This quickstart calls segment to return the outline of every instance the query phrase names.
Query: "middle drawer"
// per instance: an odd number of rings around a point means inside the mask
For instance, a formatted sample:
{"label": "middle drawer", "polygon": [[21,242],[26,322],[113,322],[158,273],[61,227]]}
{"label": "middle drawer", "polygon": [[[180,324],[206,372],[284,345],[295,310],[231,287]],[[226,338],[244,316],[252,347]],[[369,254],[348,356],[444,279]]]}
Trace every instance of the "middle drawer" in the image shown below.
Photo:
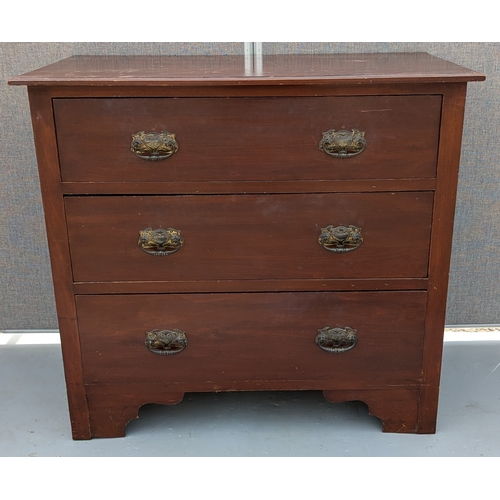
{"label": "middle drawer", "polygon": [[427,271],[433,196],[433,192],[399,192],[395,193],[354,193],[190,196],[95,196],[67,197],[65,201],[70,247],[75,282],[236,280],[379,278],[422,278],[427,276]]}

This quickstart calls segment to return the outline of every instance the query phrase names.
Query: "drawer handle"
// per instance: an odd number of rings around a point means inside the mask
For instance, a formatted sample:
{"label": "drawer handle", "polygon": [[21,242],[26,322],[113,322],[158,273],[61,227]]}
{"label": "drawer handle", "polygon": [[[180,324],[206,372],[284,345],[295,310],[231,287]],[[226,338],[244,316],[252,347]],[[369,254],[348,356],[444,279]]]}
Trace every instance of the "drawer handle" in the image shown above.
{"label": "drawer handle", "polygon": [[175,134],[172,134],[167,131],[160,132],[162,133],[141,131],[132,135],[131,151],[140,158],[149,161],[156,161],[163,160],[171,156],[178,151],[178,144],[175,139]]}
{"label": "drawer handle", "polygon": [[331,328],[327,326],[319,330],[315,340],[317,345],[323,350],[332,353],[340,353],[348,351],[354,348],[358,341],[356,333],[358,331],[349,327],[341,328]]}
{"label": "drawer handle", "polygon": [[175,229],[170,227],[167,229],[159,228],[154,230],[150,227],[139,231],[140,236],[138,242],[139,247],[145,252],[151,255],[158,256],[163,256],[172,254],[178,251],[184,244],[184,240],[181,235],[181,231]]}
{"label": "drawer handle", "polygon": [[146,333],[145,345],[153,353],[161,355],[169,355],[178,354],[186,348],[188,344],[186,333],[178,329],[170,330],[164,330],[160,331],[156,329]]}
{"label": "drawer handle", "polygon": [[360,228],[352,225],[346,226],[341,225],[336,227],[331,225],[324,228],[322,228],[318,241],[321,246],[327,250],[334,253],[345,253],[357,249],[363,241],[363,239]]}
{"label": "drawer handle", "polygon": [[367,145],[367,142],[365,138],[365,132],[362,132],[356,129],[352,129],[352,131],[344,130],[335,131],[334,128],[323,133],[319,145],[319,149],[331,156],[340,159],[353,157],[363,152]]}

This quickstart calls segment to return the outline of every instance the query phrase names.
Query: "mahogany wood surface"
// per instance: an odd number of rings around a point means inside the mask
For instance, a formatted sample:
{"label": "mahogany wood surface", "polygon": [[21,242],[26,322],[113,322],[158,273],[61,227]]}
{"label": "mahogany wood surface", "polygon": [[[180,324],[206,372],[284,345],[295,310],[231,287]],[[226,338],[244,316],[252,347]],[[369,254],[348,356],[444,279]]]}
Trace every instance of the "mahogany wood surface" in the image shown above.
{"label": "mahogany wood surface", "polygon": [[49,89],[45,88],[29,88],[29,96],[37,159],[41,186],[41,190],[50,256],[64,365],[65,377],[73,438],[78,439],[90,439],[91,435],[87,400],[83,380],[78,327],[73,292],[71,287],[72,275],[71,262],[66,227],[64,203],[61,191],[60,176],[57,153],[57,145],[53,120],[52,106]]}
{"label": "mahogany wood surface", "polygon": [[233,97],[299,97],[368,96],[413,95],[435,95],[442,96],[447,87],[448,83],[435,82],[431,83],[409,83],[402,81],[397,85],[381,81],[369,83],[361,81],[356,85],[331,82],[319,85],[309,84],[304,85],[300,81],[284,85],[262,85],[257,82],[253,84],[240,84],[232,82],[222,85],[212,86],[208,81],[206,85],[199,84],[179,86],[175,85],[163,86],[160,81],[157,85],[137,86],[109,86],[95,85],[82,81],[74,85],[56,84],[50,86],[53,99],[64,98],[116,98],[120,97],[143,98],[171,97],[175,98],[188,97],[228,98]]}
{"label": "mahogany wood surface", "polygon": [[398,433],[423,433],[418,420],[419,392],[417,388],[411,387],[402,388],[396,387],[389,390],[357,390],[323,391],[325,398],[332,402],[357,401],[361,401],[367,404],[369,409],[369,414],[378,417],[382,422],[383,428],[383,432]]}
{"label": "mahogany wood surface", "polygon": [[[147,403],[153,403],[167,405],[173,405],[182,401],[184,393],[169,393],[166,384],[147,384],[135,384],[136,390],[130,393],[130,385],[92,385],[87,387],[89,405],[91,412],[91,422],[92,436],[97,438],[124,437],[126,424],[130,421],[139,417],[140,407]],[[414,387],[401,388],[397,387],[386,390],[362,389],[342,389],[322,391],[328,401],[335,403],[350,401],[361,401],[367,404],[369,413],[382,421],[382,432],[397,433],[428,433],[421,430],[417,418],[417,410],[419,402],[419,390]],[[266,381],[266,387],[273,391],[288,390],[290,385],[287,381],[272,383]],[[305,383],[302,390],[308,390]]]}
{"label": "mahogany wood surface", "polygon": [[[169,393],[167,387],[149,383],[141,386],[134,391],[130,391],[130,386],[87,386],[87,396],[91,419],[90,421],[92,438],[124,437],[126,424],[131,420],[138,417],[139,408],[146,403],[144,402],[165,405],[171,405],[179,403],[184,397],[184,393]],[[84,437],[77,437],[74,439],[88,439]]]}
{"label": "mahogany wood surface", "polygon": [[[423,327],[425,320],[426,292],[402,292],[299,293],[245,294],[200,294],[77,296],[85,384],[127,384],[156,383],[167,384],[170,392],[188,392],[238,389],[243,382],[249,390],[256,381],[259,391],[276,381],[296,382],[296,388],[309,381],[316,389],[383,388],[393,385],[406,385],[418,382],[421,376]],[[178,329],[187,333],[188,346],[178,354],[164,356],[149,352],[144,343],[147,332],[154,329],[165,330]],[[320,349],[314,342],[319,329],[349,326],[357,331],[358,343],[348,352],[332,353]]]}
{"label": "mahogany wood surface", "polygon": [[[394,193],[370,193],[200,196],[70,197],[65,200],[74,280],[78,282],[135,281],[254,280],[300,279],[422,278],[427,276],[427,270],[433,197],[433,192],[398,192]],[[174,228],[181,231],[185,244],[174,254],[160,257],[147,254],[138,247],[139,231],[148,228]],[[358,248],[347,253],[335,254],[322,247],[318,241],[322,228],[329,226],[354,225],[362,230],[363,242]]]}
{"label": "mahogany wood surface", "polygon": [[398,179],[328,180],[260,181],[219,181],[197,182],[70,182],[61,182],[63,194],[201,194],[266,193],[283,193],[368,192],[391,191],[427,191],[435,189],[435,178]]}
{"label": "mahogany wood surface", "polygon": [[434,212],[429,267],[429,291],[424,344],[425,356],[423,367],[424,384],[422,388],[422,399],[419,408],[419,427],[422,432],[432,433],[436,431],[437,414],[446,308],[446,304],[451,256],[451,242],[453,238],[453,227],[462,136],[461,132],[463,125],[466,94],[466,84],[451,84],[443,97],[442,130],[440,137],[437,184],[434,202]]}
{"label": "mahogany wood surface", "polygon": [[84,81],[87,85],[134,86],[163,85],[200,85],[209,86],[235,84],[244,85],[329,84],[358,84],[397,83],[428,83],[437,82],[480,81],[486,79],[483,75],[450,62],[425,53],[366,53],[362,54],[284,55],[264,55],[262,71],[253,71],[245,67],[245,56],[74,56],[10,80],[10,84],[25,85],[79,85]]}
{"label": "mahogany wood surface", "polygon": [[[124,435],[125,426],[145,403],[172,404],[179,402],[185,392],[231,390],[321,390],[329,401],[361,400],[382,420],[384,432],[435,433],[451,245],[466,88],[466,82],[484,80],[485,76],[427,54],[344,54],[313,56],[265,56],[262,73],[247,70],[243,57],[160,57],[76,56],[8,81],[12,85],[28,85],[58,312],[73,439]],[[177,135],[180,150],[167,160],[150,164],[129,152],[132,133],[164,128]],[[358,157],[336,160],[317,149],[321,134],[331,128],[358,128],[366,132],[368,147]],[[164,257],[147,256],[137,245],[139,229],[171,226],[181,231],[186,243],[177,253]],[[361,227],[364,240],[360,248],[345,254],[330,254],[316,242],[322,226],[351,224]],[[143,344],[146,330],[173,328],[186,330],[190,344],[183,352],[170,356],[153,355]],[[358,330],[359,341],[353,350],[339,354],[325,353],[313,342],[318,330],[324,327],[349,326]]]}
{"label": "mahogany wood surface", "polygon": [[[54,108],[63,181],[98,182],[163,182],[256,180],[367,179],[435,177],[441,96],[365,96],[360,97],[288,98],[198,98],[176,99],[161,98],[109,99],[54,99]],[[152,162],[139,158],[130,149],[133,133],[165,130],[174,133],[180,149],[168,159]],[[360,155],[345,159],[333,158],[319,149],[322,134],[332,129],[356,129],[364,132],[368,145]]]}
{"label": "mahogany wood surface", "polygon": [[428,284],[428,278],[397,278],[375,279],[313,279],[309,279],[247,280],[215,280],[171,281],[149,281],[91,282],[77,282],[72,286],[75,294],[145,293],[194,293],[253,292],[286,291],[339,291],[343,290],[358,291],[414,290],[427,290]]}

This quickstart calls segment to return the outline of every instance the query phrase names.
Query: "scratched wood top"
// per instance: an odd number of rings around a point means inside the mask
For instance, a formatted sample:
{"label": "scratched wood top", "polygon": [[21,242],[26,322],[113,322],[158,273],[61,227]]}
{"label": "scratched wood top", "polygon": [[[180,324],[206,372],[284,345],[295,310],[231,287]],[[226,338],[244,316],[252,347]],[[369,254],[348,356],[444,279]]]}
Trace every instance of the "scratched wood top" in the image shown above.
{"label": "scratched wood top", "polygon": [[262,70],[245,63],[245,56],[73,56],[50,65],[13,78],[8,83],[12,85],[45,85],[138,86],[187,86],[249,85],[332,84],[368,84],[405,82],[410,83],[424,83],[481,81],[485,79],[484,75],[425,53],[370,53],[366,54],[280,55],[263,55]]}

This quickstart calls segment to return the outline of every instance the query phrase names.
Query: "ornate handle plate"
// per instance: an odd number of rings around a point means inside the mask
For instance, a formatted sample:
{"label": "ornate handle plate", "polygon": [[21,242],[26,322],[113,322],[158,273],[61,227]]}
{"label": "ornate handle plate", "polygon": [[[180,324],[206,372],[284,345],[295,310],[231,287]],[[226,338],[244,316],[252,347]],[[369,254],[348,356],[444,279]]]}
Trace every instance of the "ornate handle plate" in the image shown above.
{"label": "ornate handle plate", "polygon": [[356,336],[357,331],[349,327],[341,328],[331,328],[327,326],[319,330],[315,340],[317,345],[323,350],[332,353],[340,353],[348,351],[354,348],[358,341],[357,334]]}
{"label": "ornate handle plate", "polygon": [[145,252],[151,255],[158,256],[163,256],[172,254],[178,251],[184,244],[184,240],[181,235],[181,231],[175,229],[170,227],[166,229],[160,228],[154,230],[150,227],[139,231],[140,236],[138,242],[139,247]]}
{"label": "ornate handle plate", "polygon": [[367,145],[367,142],[365,138],[365,132],[362,132],[357,129],[353,129],[350,131],[344,129],[337,131],[332,129],[322,134],[322,138],[319,144],[319,149],[333,157],[343,159],[355,156],[363,152]]}
{"label": "ornate handle plate", "polygon": [[132,135],[131,150],[132,152],[142,159],[150,161],[156,161],[163,160],[171,156],[178,151],[178,145],[175,138],[175,135],[167,131],[160,132],[162,133],[141,131]]}
{"label": "ornate handle plate", "polygon": [[320,245],[327,250],[334,253],[345,253],[354,250],[360,246],[363,241],[363,239],[360,228],[352,225],[346,226],[341,225],[336,227],[331,225],[324,228],[322,228],[318,241]]}
{"label": "ornate handle plate", "polygon": [[153,353],[161,355],[169,355],[178,354],[186,348],[188,344],[186,333],[178,329],[170,330],[164,330],[160,331],[156,329],[146,333],[145,345]]}

